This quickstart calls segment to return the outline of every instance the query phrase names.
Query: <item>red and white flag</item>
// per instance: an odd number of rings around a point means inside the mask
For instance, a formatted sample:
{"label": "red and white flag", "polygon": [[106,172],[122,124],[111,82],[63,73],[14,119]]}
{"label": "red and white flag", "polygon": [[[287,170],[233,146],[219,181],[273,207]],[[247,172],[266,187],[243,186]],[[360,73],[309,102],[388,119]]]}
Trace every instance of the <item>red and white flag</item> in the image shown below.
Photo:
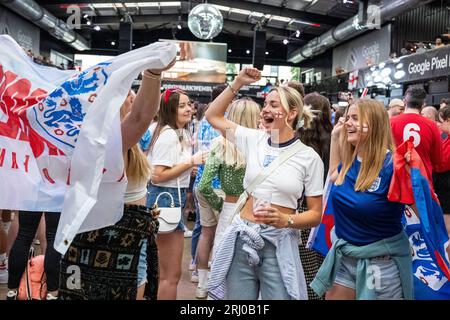
{"label": "red and white flag", "polygon": [[55,241],[55,249],[64,254],[76,234],[114,224],[122,217],[123,199],[127,181],[124,174],[119,111],[133,81],[141,71],[147,68],[162,68],[169,64],[176,55],[176,47],[168,42],[156,43],[124,54],[80,72],[62,71],[55,68],[37,65],[29,58],[18,44],[10,36],[0,36],[0,133],[0,208],[17,210],[62,212]]}

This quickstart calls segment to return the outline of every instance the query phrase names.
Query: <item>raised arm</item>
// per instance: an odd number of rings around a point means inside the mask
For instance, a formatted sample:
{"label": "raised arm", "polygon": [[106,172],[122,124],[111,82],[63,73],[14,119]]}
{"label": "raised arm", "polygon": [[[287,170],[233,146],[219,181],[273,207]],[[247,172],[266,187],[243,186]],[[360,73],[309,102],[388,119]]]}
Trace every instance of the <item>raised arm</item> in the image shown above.
{"label": "raised arm", "polygon": [[212,184],[213,179],[219,174],[220,164],[221,166],[221,162],[215,155],[213,150],[211,153],[206,163],[200,182],[198,186],[198,192],[202,194],[205,198],[208,203],[212,208],[218,212],[221,212],[223,207],[223,199],[216,194],[213,189]]}
{"label": "raised arm", "polygon": [[340,163],[341,163],[340,136],[341,131],[343,130],[345,119],[344,117],[341,117],[338,122],[335,126],[331,134],[330,154],[329,169],[328,175],[330,176],[330,179],[333,183],[337,178],[338,174],[337,170]]}
{"label": "raised arm", "polygon": [[166,68],[147,70],[143,73],[142,82],[129,114],[124,118],[121,124],[122,136],[122,147],[124,152],[128,150],[133,146],[139,142],[139,140],[148,128],[157,111],[159,105],[160,99],[161,75],[162,71],[166,70],[172,67],[176,60],[173,60]]}
{"label": "raised arm", "polygon": [[234,80],[211,104],[207,110],[205,115],[209,123],[226,138],[227,129],[233,136],[237,125],[233,122],[227,119],[224,116],[228,106],[236,95],[242,86],[251,84],[261,79],[261,73],[258,69],[252,68],[243,68]]}

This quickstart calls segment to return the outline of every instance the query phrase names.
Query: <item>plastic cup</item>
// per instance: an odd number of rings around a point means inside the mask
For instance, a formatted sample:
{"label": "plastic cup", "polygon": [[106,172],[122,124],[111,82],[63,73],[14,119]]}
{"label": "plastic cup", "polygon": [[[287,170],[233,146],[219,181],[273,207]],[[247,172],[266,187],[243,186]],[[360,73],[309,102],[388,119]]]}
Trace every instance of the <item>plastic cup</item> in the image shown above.
{"label": "plastic cup", "polygon": [[261,216],[261,214],[256,212],[256,211],[261,209],[261,208],[270,206],[271,202],[272,194],[272,190],[268,189],[258,188],[252,193],[253,203],[253,214],[256,216]]}

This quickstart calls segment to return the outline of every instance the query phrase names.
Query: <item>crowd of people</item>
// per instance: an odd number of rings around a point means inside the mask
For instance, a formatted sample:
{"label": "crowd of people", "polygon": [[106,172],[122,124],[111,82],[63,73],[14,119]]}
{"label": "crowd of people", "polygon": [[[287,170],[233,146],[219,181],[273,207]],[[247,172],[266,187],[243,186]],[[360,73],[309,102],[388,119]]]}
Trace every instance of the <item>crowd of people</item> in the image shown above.
{"label": "crowd of people", "polygon": [[[240,71],[233,82],[215,87],[209,105],[194,105],[187,93],[179,89],[161,90],[161,70],[147,70],[143,72],[141,85],[137,93],[130,91],[121,108],[122,149],[128,183],[124,198],[123,218],[113,226],[78,234],[63,257],[53,248],[60,212],[14,212],[3,210],[0,231],[0,283],[8,283],[7,299],[17,299],[20,281],[26,267],[29,249],[41,223],[45,228],[45,271],[48,293],[45,299],[175,300],[182,271],[185,225],[184,217],[172,232],[158,232],[158,208],[169,207],[190,208],[196,216],[191,245],[191,280],[197,283],[196,298],[247,300],[268,299],[291,300],[316,299],[414,299],[411,247],[401,222],[406,205],[388,200],[388,192],[394,172],[393,158],[396,147],[410,137],[425,166],[428,177],[433,183],[444,213],[447,229],[450,235],[450,107],[445,100],[439,109],[425,106],[426,93],[422,88],[409,87],[403,99],[393,99],[387,107],[373,99],[351,100],[343,112],[333,109],[328,98],[317,93],[306,94],[300,82],[287,81],[270,89],[262,106],[248,97],[239,97],[239,89],[260,80],[261,71],[248,67]],[[325,257],[305,247],[311,228],[320,225],[324,200],[324,187],[326,179],[332,184],[327,204],[333,208],[335,223],[332,248]],[[380,286],[373,290],[363,285],[370,274],[367,270],[373,266],[380,270]],[[80,286],[71,286],[65,269],[74,265],[80,268]],[[411,127],[415,128],[412,135],[404,135]]]}

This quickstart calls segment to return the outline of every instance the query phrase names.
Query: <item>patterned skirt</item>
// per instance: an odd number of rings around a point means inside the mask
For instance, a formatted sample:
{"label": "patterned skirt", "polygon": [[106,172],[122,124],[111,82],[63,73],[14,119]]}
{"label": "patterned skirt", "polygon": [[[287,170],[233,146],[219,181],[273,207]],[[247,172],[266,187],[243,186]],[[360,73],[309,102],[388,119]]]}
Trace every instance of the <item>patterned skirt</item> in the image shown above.
{"label": "patterned skirt", "polygon": [[[68,250],[61,261],[59,298],[65,300],[132,300],[136,299],[137,289],[137,277],[140,252],[143,240],[148,239],[148,248],[156,246],[155,238],[158,227],[157,218],[153,216],[152,212],[144,206],[130,205],[125,205],[123,217],[115,225],[79,234],[75,237]],[[147,280],[157,279],[157,275],[152,275]],[[151,268],[152,272],[157,272],[157,268]]]}

